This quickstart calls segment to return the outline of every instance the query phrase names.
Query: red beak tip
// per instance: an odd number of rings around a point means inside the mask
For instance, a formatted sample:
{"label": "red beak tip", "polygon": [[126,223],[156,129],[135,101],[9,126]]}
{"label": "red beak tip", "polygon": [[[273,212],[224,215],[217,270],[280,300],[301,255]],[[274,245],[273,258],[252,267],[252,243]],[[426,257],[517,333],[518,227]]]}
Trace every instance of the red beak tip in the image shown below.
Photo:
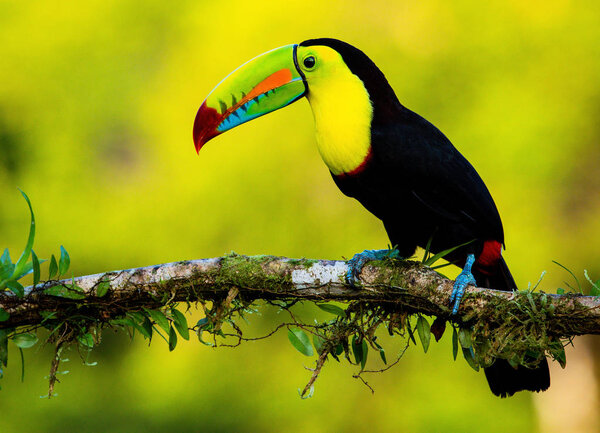
{"label": "red beak tip", "polygon": [[199,154],[200,149],[211,139],[218,135],[219,133],[216,128],[222,122],[223,118],[215,109],[206,106],[206,100],[198,111],[194,122],[193,133],[193,138],[197,154]]}

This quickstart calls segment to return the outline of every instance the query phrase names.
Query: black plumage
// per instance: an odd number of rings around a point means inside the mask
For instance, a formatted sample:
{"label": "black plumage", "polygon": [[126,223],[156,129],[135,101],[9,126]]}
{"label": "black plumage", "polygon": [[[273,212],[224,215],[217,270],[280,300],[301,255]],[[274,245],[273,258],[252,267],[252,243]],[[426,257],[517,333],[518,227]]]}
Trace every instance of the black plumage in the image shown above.
{"label": "black plumage", "polygon": [[[486,242],[504,243],[503,227],[497,208],[486,186],[474,168],[458,151],[440,130],[423,118],[402,105],[381,71],[363,52],[348,44],[334,39],[315,39],[303,42],[300,46],[321,45],[329,46],[339,53],[350,70],[361,79],[369,95],[373,108],[373,118],[371,124],[371,150],[365,162],[355,172],[332,176],[343,193],[356,199],[383,222],[392,245],[396,246],[403,257],[410,257],[418,246],[425,247],[431,237],[430,250],[434,253],[472,241],[469,245],[456,250],[446,258],[462,268],[469,253],[480,257]],[[505,360],[498,360],[485,370],[492,393],[504,397],[521,390],[541,391],[547,389],[550,381],[547,361],[543,360],[536,369],[512,368]],[[500,255],[498,246],[498,256],[481,263],[477,261],[472,271],[478,285],[501,290],[515,290],[516,285],[504,260]]]}

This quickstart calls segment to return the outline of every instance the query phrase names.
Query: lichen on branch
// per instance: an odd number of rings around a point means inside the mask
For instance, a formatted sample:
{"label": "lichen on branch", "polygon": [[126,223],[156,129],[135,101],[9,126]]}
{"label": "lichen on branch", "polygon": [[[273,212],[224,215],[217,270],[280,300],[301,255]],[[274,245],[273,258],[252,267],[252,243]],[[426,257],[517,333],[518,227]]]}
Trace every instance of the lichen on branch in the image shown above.
{"label": "lichen on branch", "polygon": [[[505,292],[473,287],[468,288],[457,316],[451,316],[448,302],[453,282],[420,263],[391,259],[367,263],[360,275],[358,288],[348,285],[345,279],[347,264],[343,261],[297,259],[269,256],[245,256],[232,253],[223,257],[179,262],[97,274],[59,281],[48,281],[26,289],[23,297],[6,292],[0,293],[0,311],[5,312],[0,323],[0,353],[9,337],[16,344],[19,335],[35,336],[36,329],[43,327],[50,331],[50,341],[62,349],[71,341],[89,350],[99,342],[102,328],[106,326],[135,330],[147,338],[159,332],[173,350],[179,337],[190,338],[186,317],[176,308],[177,303],[199,303],[206,316],[191,328],[205,345],[232,345],[216,338],[237,337],[237,344],[247,339],[237,324],[237,318],[252,312],[257,300],[276,305],[290,313],[290,321],[277,325],[273,331],[287,327],[293,346],[306,355],[316,350],[317,360],[310,381],[301,394],[310,393],[321,369],[327,359],[342,356],[359,368],[358,378],[362,378],[369,349],[377,352],[386,364],[386,352],[377,340],[377,329],[384,329],[391,335],[398,334],[405,339],[407,346],[418,337],[426,351],[429,344],[430,333],[439,339],[447,321],[453,325],[455,357],[459,343],[469,364],[475,368],[488,365],[496,358],[504,358],[515,364],[534,364],[545,356],[551,356],[564,365],[564,344],[576,335],[600,333],[600,301],[595,297],[575,295],[554,295],[531,291]],[[319,324],[305,323],[292,313],[291,306],[300,301],[313,301],[334,318]],[[56,372],[60,354],[58,350],[51,369]],[[324,302],[329,301],[346,302],[346,308]],[[425,316],[438,317],[431,327]],[[230,325],[231,332],[223,328],[224,323]],[[28,338],[21,337],[26,348]]]}

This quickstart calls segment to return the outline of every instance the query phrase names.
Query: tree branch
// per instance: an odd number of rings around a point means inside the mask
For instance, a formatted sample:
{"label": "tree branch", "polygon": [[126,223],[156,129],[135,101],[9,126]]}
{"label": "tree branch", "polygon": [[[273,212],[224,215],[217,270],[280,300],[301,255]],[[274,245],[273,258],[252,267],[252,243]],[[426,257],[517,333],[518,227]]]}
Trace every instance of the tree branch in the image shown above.
{"label": "tree branch", "polygon": [[600,334],[600,300],[596,297],[569,294],[559,295],[525,292],[507,292],[471,287],[467,290],[457,317],[451,317],[448,302],[453,282],[417,262],[389,260],[367,264],[360,275],[361,287],[351,287],[345,282],[346,262],[321,260],[295,259],[267,256],[248,257],[232,254],[226,257],[179,262],[79,277],[72,280],[52,281],[27,289],[25,297],[19,298],[6,292],[0,294],[0,307],[9,313],[10,317],[0,324],[0,330],[27,325],[39,325],[48,312],[54,313],[54,318],[69,317],[75,309],[83,315],[105,321],[142,308],[157,308],[171,301],[192,302],[210,300],[225,300],[231,288],[237,288],[240,297],[245,300],[286,300],[293,299],[350,301],[359,300],[406,312],[437,316],[458,322],[475,323],[486,321],[488,326],[500,325],[505,313],[519,320],[519,314],[525,320],[542,311],[546,332],[556,337],[566,337],[585,334]]}

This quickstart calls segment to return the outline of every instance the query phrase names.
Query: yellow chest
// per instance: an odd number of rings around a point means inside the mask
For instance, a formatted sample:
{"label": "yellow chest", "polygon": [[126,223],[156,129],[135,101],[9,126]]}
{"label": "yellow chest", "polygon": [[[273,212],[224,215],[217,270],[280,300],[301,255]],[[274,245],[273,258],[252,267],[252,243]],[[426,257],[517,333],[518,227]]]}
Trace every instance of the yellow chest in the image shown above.
{"label": "yellow chest", "polygon": [[373,111],[369,96],[361,80],[349,71],[342,76],[338,75],[334,79],[310,81],[308,97],[315,121],[318,148],[322,158],[332,173],[336,175],[353,171],[363,163],[370,151],[371,125]]}

